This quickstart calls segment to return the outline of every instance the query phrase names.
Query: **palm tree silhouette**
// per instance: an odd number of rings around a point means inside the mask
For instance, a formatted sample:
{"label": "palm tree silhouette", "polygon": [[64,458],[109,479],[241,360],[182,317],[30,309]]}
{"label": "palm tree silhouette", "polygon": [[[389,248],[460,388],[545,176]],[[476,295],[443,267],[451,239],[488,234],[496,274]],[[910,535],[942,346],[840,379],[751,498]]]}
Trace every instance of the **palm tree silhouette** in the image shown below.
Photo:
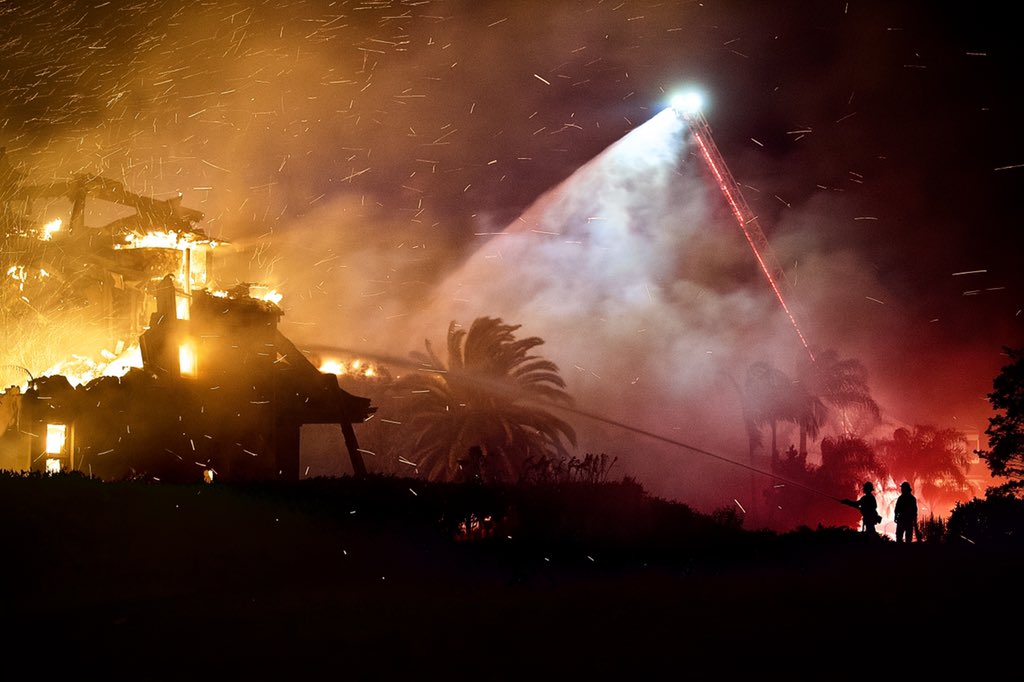
{"label": "palm tree silhouette", "polygon": [[797,375],[802,404],[798,421],[800,431],[799,454],[805,457],[807,453],[807,437],[816,438],[827,417],[830,406],[844,411],[843,433],[848,436],[850,431],[847,425],[845,410],[852,408],[863,411],[875,420],[881,416],[879,406],[871,396],[867,380],[867,370],[860,361],[852,358],[841,359],[835,350],[828,349],[816,353],[814,362],[806,358],[798,367]]}
{"label": "palm tree silhouette", "polygon": [[933,503],[950,502],[972,491],[966,476],[969,459],[966,439],[961,432],[950,428],[942,429],[928,425],[916,425],[913,429],[901,428],[896,429],[892,438],[879,441],[878,446],[885,464],[897,483],[901,480],[911,482],[914,489],[927,500]]}
{"label": "palm tree silhouette", "polygon": [[750,365],[747,372],[744,395],[744,410],[752,449],[756,441],[750,433],[749,424],[758,427],[769,426],[771,434],[771,460],[774,469],[778,463],[777,428],[779,422],[803,423],[806,400],[798,385],[789,376],[767,361],[759,361]]}
{"label": "palm tree silhouette", "polygon": [[874,448],[864,439],[849,435],[842,435],[836,438],[824,437],[821,443],[821,453],[822,465],[815,470],[816,484],[824,491],[839,494],[848,494],[859,487],[862,482],[868,480],[877,481],[885,478],[886,472],[885,464],[880,461]]}
{"label": "palm tree silhouette", "polygon": [[567,443],[575,447],[577,437],[571,426],[547,410],[552,405],[570,405],[572,401],[556,364],[529,352],[545,342],[539,337],[516,339],[515,332],[522,326],[505,324],[501,319],[482,317],[474,321],[467,332],[453,321],[448,328],[446,362],[438,356],[429,340],[425,341],[425,352],[410,353],[422,366],[420,371],[400,377],[393,386],[395,395],[406,400],[405,412],[410,415],[407,442],[418,468],[432,479],[452,479],[458,476],[461,461],[472,446],[481,446],[489,476],[512,481],[518,476],[522,463],[532,456],[568,456]]}

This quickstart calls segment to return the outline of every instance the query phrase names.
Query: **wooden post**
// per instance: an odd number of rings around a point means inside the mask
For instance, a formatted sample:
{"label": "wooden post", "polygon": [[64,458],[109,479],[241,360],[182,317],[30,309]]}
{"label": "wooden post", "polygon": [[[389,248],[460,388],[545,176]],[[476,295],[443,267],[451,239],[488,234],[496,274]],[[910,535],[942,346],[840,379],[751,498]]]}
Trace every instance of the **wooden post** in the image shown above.
{"label": "wooden post", "polygon": [[342,420],[341,425],[347,450],[349,454],[355,478],[361,478],[367,475],[365,464],[362,454],[359,450],[358,442],[352,424]]}

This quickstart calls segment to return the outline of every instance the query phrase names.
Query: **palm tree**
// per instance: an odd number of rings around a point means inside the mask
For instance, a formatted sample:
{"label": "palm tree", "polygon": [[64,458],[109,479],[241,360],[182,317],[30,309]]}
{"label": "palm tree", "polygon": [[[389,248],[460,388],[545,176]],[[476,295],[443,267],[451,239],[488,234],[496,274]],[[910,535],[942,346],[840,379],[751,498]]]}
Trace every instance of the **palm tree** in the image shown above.
{"label": "palm tree", "polygon": [[425,342],[425,353],[415,352],[411,354],[422,366],[420,371],[399,378],[394,385],[395,394],[407,400],[409,443],[418,467],[431,479],[454,479],[458,474],[461,462],[472,446],[480,446],[484,453],[485,465],[494,477],[508,479],[516,478],[523,462],[532,456],[568,456],[567,443],[576,446],[575,432],[569,424],[547,410],[550,405],[570,405],[572,401],[556,364],[529,352],[544,342],[538,337],[516,339],[514,334],[521,326],[504,324],[501,319],[482,317],[473,322],[468,332],[451,322],[447,336],[447,362],[438,357],[429,341]]}
{"label": "palm tree", "polygon": [[821,444],[822,465],[816,470],[817,483],[823,490],[837,493],[855,490],[864,480],[880,480],[886,475],[887,470],[883,462],[879,460],[875,449],[863,439],[847,434],[836,438],[824,437]]}
{"label": "palm tree", "polygon": [[[771,460],[774,469],[778,465],[779,453],[777,445],[777,427],[779,422],[801,423],[804,413],[805,399],[797,384],[783,372],[767,361],[760,361],[752,364],[748,369],[745,385],[744,400],[744,415],[748,425],[748,437],[750,433],[749,424],[760,426],[769,425],[771,434]],[[755,441],[751,435],[750,439],[752,448]]]}
{"label": "palm tree", "polygon": [[[798,368],[798,378],[803,404],[799,420],[800,432],[799,453],[805,457],[807,452],[807,437],[816,438],[827,417],[829,406],[845,410],[852,408],[866,412],[873,420],[880,417],[880,408],[871,395],[867,380],[867,370],[861,362],[851,358],[841,359],[835,350],[829,349],[817,353],[813,361],[806,359]],[[844,435],[850,435],[844,419]]]}
{"label": "palm tree", "polygon": [[748,391],[729,373],[723,371],[722,375],[736,391],[740,399],[743,421],[748,441],[748,453],[750,468],[749,481],[750,489],[747,514],[752,518],[758,518],[759,510],[758,497],[758,481],[754,472],[759,468],[755,453],[763,446],[763,438],[759,421],[761,415],[749,389],[752,382],[756,385],[751,376],[751,368],[748,368],[748,374],[746,382],[748,386]]}
{"label": "palm tree", "polygon": [[[836,498],[853,495],[865,481],[879,482],[885,480],[886,470],[873,447],[863,439],[850,435],[842,435],[835,438],[826,437],[821,440],[821,465],[812,471],[809,481],[811,486]],[[824,498],[815,497],[808,501],[808,508],[804,511],[811,517],[827,523],[845,524],[851,520],[849,511]]]}
{"label": "palm tree", "polygon": [[884,461],[895,480],[907,480],[921,496],[932,502],[951,502],[957,497],[970,492],[970,485],[966,477],[969,458],[966,439],[963,434],[955,429],[942,429],[929,425],[916,425],[913,429],[897,428],[891,439],[881,440],[878,445]]}

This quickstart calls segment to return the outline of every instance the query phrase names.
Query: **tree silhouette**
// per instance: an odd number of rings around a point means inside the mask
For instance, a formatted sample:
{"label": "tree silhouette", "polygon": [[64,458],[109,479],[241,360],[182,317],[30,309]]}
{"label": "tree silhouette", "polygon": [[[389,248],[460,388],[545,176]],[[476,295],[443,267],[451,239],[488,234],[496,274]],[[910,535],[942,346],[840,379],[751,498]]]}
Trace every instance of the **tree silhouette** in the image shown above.
{"label": "tree silhouette", "polygon": [[[777,443],[777,427],[779,422],[800,423],[805,403],[803,393],[790,377],[767,361],[758,361],[749,366],[745,383],[744,400],[745,418],[748,424],[748,436],[750,436],[750,423],[756,426],[769,426],[771,435],[771,455],[773,468],[778,465],[779,453]],[[750,437],[751,447],[755,444],[754,438]]]}
{"label": "tree silhouette", "polygon": [[1003,348],[1011,362],[1003,367],[993,382],[993,391],[988,394],[989,401],[998,414],[990,418],[986,433],[989,443],[989,450],[977,452],[986,462],[993,475],[1009,479],[1006,483],[990,490],[993,494],[1019,494],[1024,487],[1024,349]]}
{"label": "tree silhouette", "polygon": [[[863,481],[879,481],[884,479],[886,472],[884,466],[879,460],[874,449],[862,438],[845,435],[834,438],[826,437],[821,440],[821,466],[813,471],[812,480],[814,487],[838,497],[858,496]],[[813,502],[819,507],[818,516],[834,522],[846,523],[850,521],[849,512],[830,502],[819,500]]]}
{"label": "tree silhouette", "polygon": [[896,482],[907,480],[922,496],[933,504],[937,502],[951,502],[971,490],[966,475],[969,459],[965,436],[955,429],[942,429],[928,425],[918,425],[912,429],[900,428],[895,431],[892,438],[881,440],[878,445],[882,461]]}
{"label": "tree silhouette", "polygon": [[[748,368],[748,375],[743,386],[729,373],[723,371],[722,375],[736,391],[739,396],[744,426],[748,441],[748,455],[750,467],[749,476],[750,494],[748,502],[748,515],[755,519],[759,512],[758,497],[758,481],[755,472],[759,464],[756,457],[756,453],[763,445],[763,438],[759,421],[763,415],[759,404],[761,396],[756,392],[761,388],[757,384],[757,377],[751,377],[751,368]],[[755,394],[760,399],[755,401],[750,389],[756,387]],[[752,381],[756,386],[744,387]]]}
{"label": "tree silhouette", "polygon": [[406,403],[409,453],[420,469],[431,479],[455,479],[471,446],[481,446],[486,477],[513,480],[520,474],[523,463],[530,457],[570,455],[566,443],[575,446],[577,437],[570,425],[550,412],[545,404],[572,404],[556,364],[529,352],[544,342],[538,337],[516,339],[514,334],[521,326],[504,324],[501,319],[482,317],[474,321],[467,332],[453,321],[448,328],[446,361],[438,356],[429,340],[425,341],[425,352],[412,352],[412,357],[422,364],[421,370],[399,378],[392,388]]}
{"label": "tree silhouette", "polygon": [[852,436],[841,436],[836,438],[826,437],[821,441],[821,465],[816,472],[816,481],[823,490],[837,494],[848,494],[856,490],[864,481],[881,479],[886,473],[885,465],[878,458],[874,448],[863,439]]}
{"label": "tree silhouette", "polygon": [[[780,463],[779,472],[788,479],[838,498],[857,496],[864,481],[879,481],[885,478],[886,471],[884,465],[877,456],[874,448],[862,438],[845,435],[837,437],[824,437],[821,442],[821,464],[817,466],[809,464],[795,452]],[[822,523],[849,524],[852,518],[848,510],[830,500],[790,486],[778,485],[771,490],[772,501],[781,511],[780,515],[784,523]]]}
{"label": "tree silhouette", "polygon": [[[844,410],[854,408],[864,412],[876,420],[880,415],[879,406],[871,396],[867,380],[867,370],[861,362],[851,358],[841,359],[835,350],[827,349],[817,353],[814,362],[807,358],[798,367],[798,382],[803,395],[803,409],[799,420],[800,432],[799,453],[805,457],[807,453],[806,442],[808,437],[815,438],[828,415],[828,406]],[[844,423],[843,433],[848,435],[849,430]]]}

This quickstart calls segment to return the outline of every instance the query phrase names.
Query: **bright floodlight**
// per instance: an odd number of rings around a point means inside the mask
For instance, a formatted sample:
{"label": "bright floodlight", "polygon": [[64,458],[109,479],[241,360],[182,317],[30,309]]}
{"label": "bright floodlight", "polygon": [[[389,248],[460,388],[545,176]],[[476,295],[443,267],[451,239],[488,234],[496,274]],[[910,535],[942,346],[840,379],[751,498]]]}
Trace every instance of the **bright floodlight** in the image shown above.
{"label": "bright floodlight", "polygon": [[698,113],[701,109],[703,105],[703,97],[697,91],[689,91],[673,97],[670,102],[670,106],[681,115],[692,115]]}

